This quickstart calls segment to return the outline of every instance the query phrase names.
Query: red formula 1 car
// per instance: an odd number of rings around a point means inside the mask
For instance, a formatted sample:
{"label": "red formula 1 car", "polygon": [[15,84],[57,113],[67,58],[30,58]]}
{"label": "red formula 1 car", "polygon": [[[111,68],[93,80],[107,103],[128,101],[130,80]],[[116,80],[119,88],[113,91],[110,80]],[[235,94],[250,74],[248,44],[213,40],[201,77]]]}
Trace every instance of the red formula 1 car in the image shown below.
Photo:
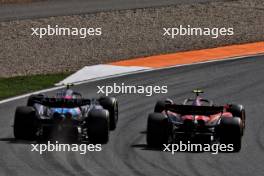
{"label": "red formula 1 car", "polygon": [[147,144],[151,147],[158,147],[170,143],[175,143],[178,141],[194,141],[214,143],[216,142],[222,144],[232,144],[235,152],[241,151],[241,142],[245,127],[245,110],[242,105],[232,104],[227,104],[223,106],[215,106],[213,102],[207,99],[203,99],[200,95],[204,91],[198,90],[193,91],[196,95],[194,99],[188,98],[181,104],[176,104],[170,99],[163,101],[158,101],[155,106],[154,113],[149,114],[147,126]]}

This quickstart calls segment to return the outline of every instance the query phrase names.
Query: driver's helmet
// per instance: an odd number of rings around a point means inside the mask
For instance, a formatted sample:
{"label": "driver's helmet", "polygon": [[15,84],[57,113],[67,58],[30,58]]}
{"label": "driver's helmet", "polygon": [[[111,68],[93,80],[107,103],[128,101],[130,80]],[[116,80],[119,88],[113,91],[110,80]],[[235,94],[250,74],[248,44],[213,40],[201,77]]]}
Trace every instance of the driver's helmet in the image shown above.
{"label": "driver's helmet", "polygon": [[202,104],[201,99],[203,98],[198,97],[197,96],[194,100],[192,105],[195,106],[202,106]]}

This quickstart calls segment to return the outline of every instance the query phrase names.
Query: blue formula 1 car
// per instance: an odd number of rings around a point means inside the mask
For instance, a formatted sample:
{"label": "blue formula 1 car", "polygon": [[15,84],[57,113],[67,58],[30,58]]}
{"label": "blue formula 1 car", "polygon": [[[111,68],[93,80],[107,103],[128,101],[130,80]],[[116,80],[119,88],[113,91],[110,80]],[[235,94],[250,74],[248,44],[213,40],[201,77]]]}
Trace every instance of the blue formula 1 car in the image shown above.
{"label": "blue formula 1 car", "polygon": [[28,98],[27,106],[17,107],[15,114],[14,125],[14,135],[16,139],[31,140],[35,140],[39,139],[46,140],[57,138],[61,139],[62,137],[68,139],[81,142],[84,141],[88,141],[92,143],[107,143],[109,138],[109,130],[114,130],[116,127],[118,119],[118,103],[116,98],[112,97],[101,97],[98,99],[84,99],[80,93],[73,91],[68,84],[65,89],[60,91],[52,98],[42,94],[32,95]]}

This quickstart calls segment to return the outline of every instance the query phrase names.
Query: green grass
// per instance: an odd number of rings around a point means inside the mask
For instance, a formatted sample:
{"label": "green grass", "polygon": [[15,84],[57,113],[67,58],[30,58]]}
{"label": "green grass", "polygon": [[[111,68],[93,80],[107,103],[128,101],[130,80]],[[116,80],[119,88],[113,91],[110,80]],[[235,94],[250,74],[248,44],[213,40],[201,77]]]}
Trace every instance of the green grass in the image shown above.
{"label": "green grass", "polygon": [[68,73],[62,73],[60,74],[52,74],[42,75],[24,76],[20,76],[8,78],[0,78],[0,99],[3,99],[26,93],[27,93],[43,89],[53,87],[54,84],[62,80],[70,74]]}

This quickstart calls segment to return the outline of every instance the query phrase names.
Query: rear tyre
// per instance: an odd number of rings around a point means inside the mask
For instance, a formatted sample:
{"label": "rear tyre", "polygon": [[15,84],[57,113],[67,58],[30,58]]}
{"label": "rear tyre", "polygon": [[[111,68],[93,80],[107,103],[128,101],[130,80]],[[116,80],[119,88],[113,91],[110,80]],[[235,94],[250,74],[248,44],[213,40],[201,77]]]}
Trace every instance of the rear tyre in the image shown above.
{"label": "rear tyre", "polygon": [[29,96],[27,103],[27,106],[33,106],[37,100],[38,101],[39,101],[43,99],[44,97],[44,95],[42,94],[36,94],[38,95],[33,95]]}
{"label": "rear tyre", "polygon": [[30,140],[34,140],[36,139],[36,135],[38,128],[38,122],[35,109],[31,107],[23,106],[25,107],[18,107],[16,110],[15,115],[13,132],[16,139]]}
{"label": "rear tyre", "polygon": [[242,123],[241,119],[238,117],[231,118],[227,118],[223,117],[221,120],[219,127],[219,140],[221,144],[232,145],[234,150],[231,152],[238,152],[241,150],[242,134],[242,126],[241,128]]}
{"label": "rear tyre", "polygon": [[243,128],[242,134],[244,133],[245,125],[246,116],[245,109],[243,106],[243,105],[236,104],[232,104],[231,106],[230,104],[230,108],[229,111],[232,113],[234,117],[239,117],[241,119]]}
{"label": "rear tyre", "polygon": [[146,137],[147,145],[151,147],[161,147],[164,145],[162,144],[167,144],[169,139],[170,126],[167,118],[165,117],[160,113],[153,113],[149,115],[147,125],[147,135]]}
{"label": "rear tyre", "polygon": [[109,122],[110,130],[115,130],[117,125],[118,119],[118,103],[116,98],[112,97],[102,97],[99,99],[99,103],[103,106],[103,108],[108,110],[109,112]]}
{"label": "rear tyre", "polygon": [[89,117],[87,119],[87,131],[89,139],[91,143],[102,144],[104,144],[108,142],[109,138],[109,113],[107,110],[99,109],[94,109],[89,113]]}

